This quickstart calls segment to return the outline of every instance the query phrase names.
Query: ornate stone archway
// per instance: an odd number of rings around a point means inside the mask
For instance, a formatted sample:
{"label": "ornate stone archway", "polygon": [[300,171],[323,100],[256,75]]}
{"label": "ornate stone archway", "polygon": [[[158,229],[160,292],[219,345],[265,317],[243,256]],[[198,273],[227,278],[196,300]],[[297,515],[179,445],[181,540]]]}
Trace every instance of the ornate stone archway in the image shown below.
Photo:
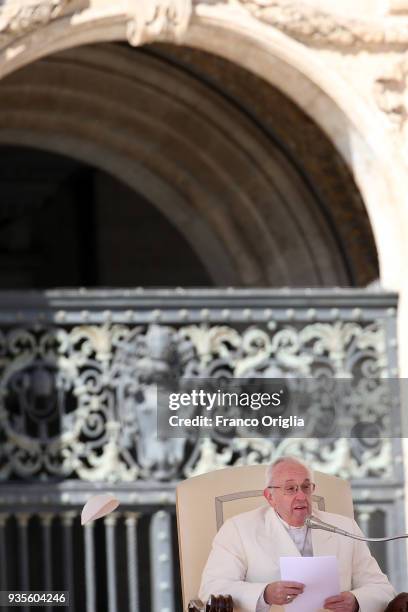
{"label": "ornate stone archway", "polygon": [[[133,46],[158,40],[187,44],[222,55],[254,72],[280,88],[301,106],[327,133],[350,166],[363,197],[372,225],[378,250],[381,284],[388,289],[397,290],[400,295],[400,336],[405,336],[408,318],[405,314],[408,289],[404,271],[408,260],[406,234],[408,230],[406,139],[406,67],[404,52],[408,44],[407,25],[408,3],[389,1],[387,14],[361,0],[353,3],[347,2],[339,9],[334,1],[323,11],[318,0],[227,0],[215,3],[211,0],[146,0],[135,3],[74,2],[70,0],[4,2],[1,8],[1,34],[0,73],[1,77],[52,52],[86,43],[115,40],[128,40]],[[402,375],[408,371],[408,350],[401,345],[400,366]]]}
{"label": "ornate stone archway", "polygon": [[[1,84],[0,117],[0,144],[23,145],[64,154],[102,169],[140,193],[177,227],[205,266],[216,286],[311,286],[364,286],[378,277],[375,247],[368,219],[356,187],[345,165],[326,136],[285,96],[268,84],[232,63],[202,52],[162,45],[141,50],[118,44],[100,44],[67,50],[39,60],[5,77]],[[226,75],[215,82],[216,72]]]}
{"label": "ornate stone archway", "polygon": [[134,5],[127,3],[103,4],[98,2],[78,4],[68,0],[48,2],[5,3],[2,8],[2,39],[3,49],[0,59],[0,74],[4,75],[38,58],[59,50],[89,42],[126,39],[134,45],[161,40],[187,44],[214,52],[248,68],[279,87],[294,99],[329,135],[351,167],[361,190],[372,224],[378,247],[382,282],[387,288],[401,289],[402,280],[395,262],[406,259],[403,231],[407,223],[404,201],[405,160],[402,148],[405,117],[403,93],[392,95],[394,89],[403,90],[404,72],[402,53],[408,41],[404,29],[406,18],[389,16],[387,20],[381,20],[382,15],[372,14],[370,20],[364,17],[364,2],[358,3],[354,19],[319,10],[317,0],[308,2],[249,0],[219,2],[182,0],[159,0],[139,2]]}

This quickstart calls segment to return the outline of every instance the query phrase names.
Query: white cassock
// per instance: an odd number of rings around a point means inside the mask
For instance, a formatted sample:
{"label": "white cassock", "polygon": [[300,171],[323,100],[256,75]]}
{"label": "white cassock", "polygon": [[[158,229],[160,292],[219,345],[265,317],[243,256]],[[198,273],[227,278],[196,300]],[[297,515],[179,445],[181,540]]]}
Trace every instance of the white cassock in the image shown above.
{"label": "white cassock", "polygon": [[[279,558],[286,556],[300,556],[300,552],[289,535],[284,525],[270,506],[264,506],[255,510],[237,515],[225,522],[215,537],[209,557],[203,572],[199,596],[205,602],[211,594],[231,595],[234,602],[234,608],[247,612],[254,612],[267,584],[280,580]],[[312,530],[313,556],[335,555],[338,559],[341,591],[352,591],[358,600],[361,612],[383,612],[390,600],[395,597],[395,593],[387,578],[381,571],[376,561],[372,556],[365,542],[359,541],[322,530]],[[363,535],[354,520],[340,515],[314,510],[314,515],[326,522],[358,535]],[[283,611],[290,612],[290,604],[284,608],[280,606],[271,606],[271,612]]]}

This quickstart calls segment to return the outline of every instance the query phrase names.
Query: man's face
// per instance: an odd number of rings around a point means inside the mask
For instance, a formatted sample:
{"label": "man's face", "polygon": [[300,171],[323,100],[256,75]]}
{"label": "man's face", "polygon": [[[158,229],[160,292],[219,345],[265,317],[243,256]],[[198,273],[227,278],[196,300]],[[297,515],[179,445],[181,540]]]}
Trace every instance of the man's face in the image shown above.
{"label": "man's face", "polygon": [[305,518],[311,514],[311,502],[312,494],[306,494],[299,488],[296,494],[291,496],[286,494],[283,487],[289,487],[293,485],[299,485],[310,483],[310,475],[307,469],[303,466],[299,464],[288,462],[282,462],[274,468],[271,486],[281,487],[283,488],[265,488],[264,495],[270,505],[280,516],[285,521],[292,526],[303,526]]}

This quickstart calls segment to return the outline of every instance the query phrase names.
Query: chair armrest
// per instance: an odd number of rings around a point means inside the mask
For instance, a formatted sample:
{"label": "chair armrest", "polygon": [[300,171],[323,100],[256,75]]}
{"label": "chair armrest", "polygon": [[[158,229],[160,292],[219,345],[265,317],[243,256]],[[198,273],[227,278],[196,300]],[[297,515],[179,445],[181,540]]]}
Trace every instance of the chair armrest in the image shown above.
{"label": "chair armrest", "polygon": [[204,605],[202,601],[198,599],[190,600],[188,607],[188,612],[233,612],[233,603],[231,595],[222,596],[224,595],[211,595],[206,604]]}
{"label": "chair armrest", "polygon": [[406,612],[408,609],[408,593],[402,592],[395,597],[388,605],[385,612]]}

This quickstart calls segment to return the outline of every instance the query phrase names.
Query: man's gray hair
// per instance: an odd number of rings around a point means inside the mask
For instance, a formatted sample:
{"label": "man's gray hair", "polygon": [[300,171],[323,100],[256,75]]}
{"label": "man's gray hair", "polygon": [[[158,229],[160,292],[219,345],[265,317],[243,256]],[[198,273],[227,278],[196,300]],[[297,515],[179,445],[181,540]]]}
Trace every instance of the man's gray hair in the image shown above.
{"label": "man's gray hair", "polygon": [[269,465],[267,466],[265,474],[265,486],[267,487],[271,485],[273,478],[273,472],[277,465],[284,463],[293,463],[298,464],[304,467],[309,473],[311,475],[312,471],[310,467],[303,461],[293,456],[281,456]]}

